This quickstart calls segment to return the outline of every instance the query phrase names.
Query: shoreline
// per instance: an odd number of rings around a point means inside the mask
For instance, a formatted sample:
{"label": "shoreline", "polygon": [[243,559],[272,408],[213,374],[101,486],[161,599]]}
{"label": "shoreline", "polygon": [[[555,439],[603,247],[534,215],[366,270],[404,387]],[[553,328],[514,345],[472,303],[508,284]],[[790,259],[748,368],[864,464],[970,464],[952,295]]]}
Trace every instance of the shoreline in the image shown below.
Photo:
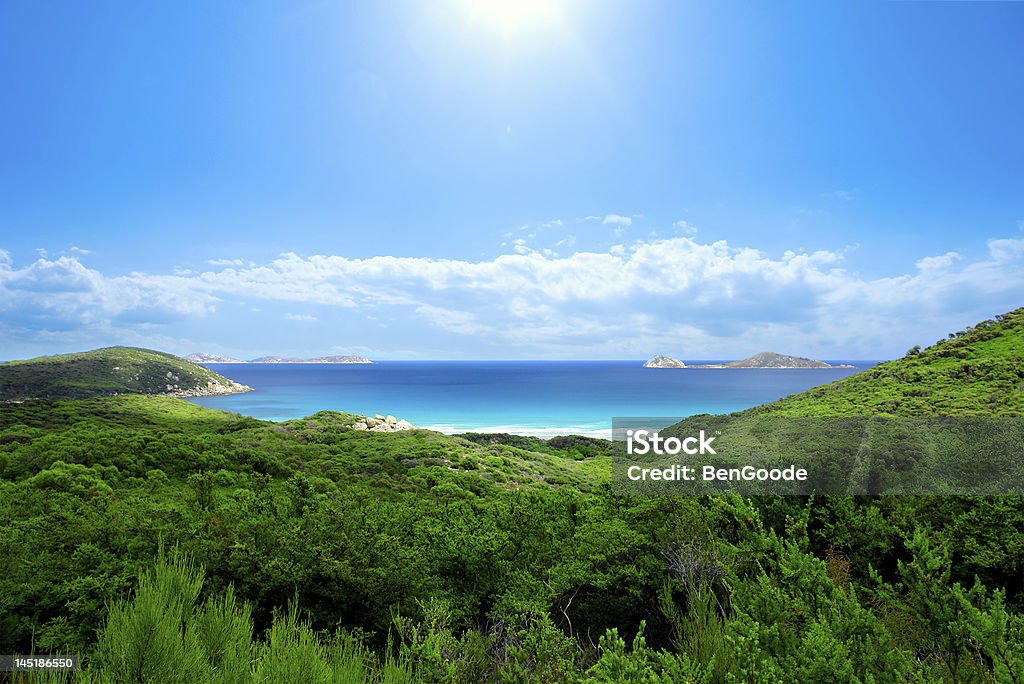
{"label": "shoreline", "polygon": [[252,387],[238,383],[233,382],[228,386],[210,383],[205,387],[198,387],[181,390],[181,389],[158,393],[150,396],[166,396],[184,399],[230,395],[243,393],[253,391]]}

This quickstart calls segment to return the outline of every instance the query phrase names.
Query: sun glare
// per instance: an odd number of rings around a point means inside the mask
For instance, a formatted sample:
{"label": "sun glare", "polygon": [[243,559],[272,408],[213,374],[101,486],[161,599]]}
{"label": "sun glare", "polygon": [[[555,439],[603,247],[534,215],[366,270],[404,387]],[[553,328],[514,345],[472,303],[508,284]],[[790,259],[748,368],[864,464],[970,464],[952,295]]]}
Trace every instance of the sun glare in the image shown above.
{"label": "sun glare", "polygon": [[555,0],[462,0],[474,24],[487,25],[504,33],[514,33],[547,27],[559,20],[559,3]]}

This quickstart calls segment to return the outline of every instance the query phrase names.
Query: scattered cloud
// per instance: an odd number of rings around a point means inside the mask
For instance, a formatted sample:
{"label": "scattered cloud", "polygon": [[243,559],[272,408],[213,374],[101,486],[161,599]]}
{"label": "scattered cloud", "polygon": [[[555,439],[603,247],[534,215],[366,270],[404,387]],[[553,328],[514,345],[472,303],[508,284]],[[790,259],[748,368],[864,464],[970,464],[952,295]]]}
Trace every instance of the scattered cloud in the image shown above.
{"label": "scattered cloud", "polygon": [[673,223],[673,227],[675,227],[678,234],[686,236],[695,236],[698,232],[697,227],[691,225],[685,220],[678,220]]}
{"label": "scattered cloud", "polygon": [[526,246],[526,239],[521,238],[512,241],[512,246],[514,251],[519,254],[525,254],[529,253],[533,250]]}
{"label": "scattered cloud", "polygon": [[993,239],[988,241],[988,246],[991,257],[996,261],[1002,263],[1015,261],[1024,256],[1024,240],[1018,239]]}
{"label": "scattered cloud", "polygon": [[108,274],[84,265],[78,257],[65,255],[19,264],[0,249],[0,337],[12,340],[81,341],[96,340],[173,337],[176,324],[219,327],[223,336],[242,335],[220,319],[222,314],[260,309],[290,321],[317,321],[317,316],[292,312],[296,306],[319,306],[333,311],[323,326],[344,324],[358,330],[358,322],[386,314],[390,330],[459,354],[486,348],[492,356],[637,357],[656,352],[717,359],[767,349],[835,358],[875,357],[896,354],[904,347],[1019,305],[1024,286],[1024,239],[998,238],[987,241],[988,254],[972,260],[955,251],[908,260],[907,269],[882,277],[863,278],[845,264],[849,250],[790,250],[775,254],[725,241],[701,242],[691,235],[626,241],[602,249],[578,250],[571,235],[555,246],[572,249],[563,256],[549,248],[531,249],[523,238],[510,241],[510,251],[489,259],[471,260],[383,256],[364,258],[286,253],[268,262],[210,261],[208,271],[177,269],[170,273]]}
{"label": "scattered cloud", "polygon": [[822,193],[823,198],[836,199],[843,201],[852,201],[855,197],[858,191],[851,189],[839,189]]}
{"label": "scattered cloud", "polygon": [[608,214],[602,218],[602,225],[615,225],[627,227],[632,225],[633,221],[632,217],[623,216],[616,214]]}
{"label": "scattered cloud", "polygon": [[949,268],[954,262],[962,258],[959,253],[951,251],[943,255],[937,256],[925,257],[917,261],[914,265],[921,271],[936,271]]}
{"label": "scattered cloud", "polygon": [[242,259],[212,259],[205,262],[209,265],[214,266],[231,266],[240,267],[246,264]]}

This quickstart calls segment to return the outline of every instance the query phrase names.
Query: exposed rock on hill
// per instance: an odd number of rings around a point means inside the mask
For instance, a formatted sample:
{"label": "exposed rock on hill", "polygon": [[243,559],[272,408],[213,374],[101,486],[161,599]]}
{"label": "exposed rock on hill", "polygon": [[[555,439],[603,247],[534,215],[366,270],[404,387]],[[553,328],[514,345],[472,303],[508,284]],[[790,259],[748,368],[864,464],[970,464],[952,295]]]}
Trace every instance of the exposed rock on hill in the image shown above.
{"label": "exposed rock on hill", "polygon": [[415,427],[406,420],[398,420],[393,415],[384,416],[377,414],[373,417],[361,417],[351,424],[351,428],[355,430],[378,432],[394,432],[412,429]]}

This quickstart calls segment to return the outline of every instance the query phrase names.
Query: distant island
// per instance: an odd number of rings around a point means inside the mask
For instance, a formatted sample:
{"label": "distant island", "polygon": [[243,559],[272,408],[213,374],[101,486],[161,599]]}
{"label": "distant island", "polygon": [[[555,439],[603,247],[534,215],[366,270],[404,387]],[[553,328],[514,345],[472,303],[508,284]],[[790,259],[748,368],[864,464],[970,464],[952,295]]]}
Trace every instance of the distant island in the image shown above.
{"label": "distant island", "polygon": [[374,362],[362,356],[340,355],[311,358],[301,358],[274,356],[264,356],[246,361],[231,357],[201,353],[194,353],[183,357],[190,362],[203,364],[210,363],[308,363],[335,364],[370,364]]}
{"label": "distant island", "polygon": [[685,368],[686,364],[674,358],[662,355],[657,355],[649,360],[644,365],[645,368]]}
{"label": "distant island", "polygon": [[808,358],[781,354],[773,352],[761,352],[742,360],[718,364],[692,364],[688,365],[674,358],[661,355],[656,356],[645,363],[643,367],[650,368],[743,368],[766,369],[832,368],[854,368],[848,364],[832,365],[822,361]]}

